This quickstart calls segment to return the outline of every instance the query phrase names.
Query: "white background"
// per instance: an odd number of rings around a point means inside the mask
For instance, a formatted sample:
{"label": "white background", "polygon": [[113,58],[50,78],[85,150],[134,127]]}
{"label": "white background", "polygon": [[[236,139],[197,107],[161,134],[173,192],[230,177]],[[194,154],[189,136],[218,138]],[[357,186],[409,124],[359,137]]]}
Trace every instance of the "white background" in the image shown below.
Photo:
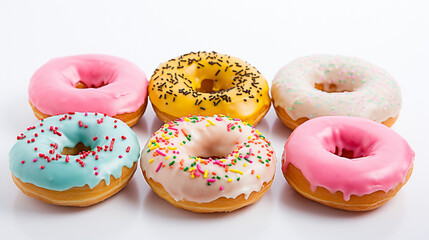
{"label": "white background", "polygon": [[[271,239],[429,239],[429,224],[427,218],[429,211],[428,177],[429,169],[428,138],[429,25],[428,5],[421,1],[297,1],[145,1],[8,1],[0,0],[0,79],[1,83],[0,106],[1,111],[0,166],[0,239],[149,239],[153,237],[163,239],[247,239],[252,238]],[[76,208],[52,206],[26,196],[13,184],[8,167],[8,152],[16,140],[17,135],[36,122],[27,100],[27,91],[29,80],[34,71],[51,58],[82,53],[102,53],[123,57],[139,65],[149,77],[160,63],[185,53],[198,50],[216,51],[238,57],[254,65],[270,83],[279,68],[300,56],[320,53],[339,54],[359,57],[384,68],[396,78],[402,88],[403,106],[398,121],[392,128],[407,139],[416,153],[414,172],[410,180],[395,198],[379,209],[363,213],[353,213],[332,209],[305,199],[291,189],[282,176],[279,163],[273,186],[258,203],[228,214],[195,214],[171,206],[152,192],[138,170],[127,187],[113,197],[92,207]],[[273,142],[279,159],[290,131],[277,118],[272,108],[265,118],[257,127]],[[142,119],[133,129],[137,133],[141,146],[161,124],[149,105]]]}

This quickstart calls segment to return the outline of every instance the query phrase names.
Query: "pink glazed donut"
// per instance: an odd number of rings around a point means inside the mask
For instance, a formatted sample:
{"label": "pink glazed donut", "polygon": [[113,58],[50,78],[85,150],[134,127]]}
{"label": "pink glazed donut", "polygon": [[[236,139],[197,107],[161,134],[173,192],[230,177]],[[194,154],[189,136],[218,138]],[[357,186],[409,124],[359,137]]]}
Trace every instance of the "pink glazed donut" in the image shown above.
{"label": "pink glazed donut", "polygon": [[301,124],[290,136],[286,144],[282,159],[282,169],[287,182],[302,196],[331,207],[352,211],[364,211],[377,208],[392,198],[408,180],[412,172],[415,154],[406,141],[391,129],[381,124],[363,118],[344,116],[328,116],[313,119]]}
{"label": "pink glazed donut", "polygon": [[103,113],[122,120],[130,126],[136,124],[145,111],[147,103],[147,91],[148,81],[143,71],[139,69],[136,65],[126,60],[117,57],[104,55],[89,54],[58,58],[51,60],[35,72],[30,81],[29,90],[29,101],[35,115],[39,120],[53,115],[64,114],[70,112],[94,112]]}

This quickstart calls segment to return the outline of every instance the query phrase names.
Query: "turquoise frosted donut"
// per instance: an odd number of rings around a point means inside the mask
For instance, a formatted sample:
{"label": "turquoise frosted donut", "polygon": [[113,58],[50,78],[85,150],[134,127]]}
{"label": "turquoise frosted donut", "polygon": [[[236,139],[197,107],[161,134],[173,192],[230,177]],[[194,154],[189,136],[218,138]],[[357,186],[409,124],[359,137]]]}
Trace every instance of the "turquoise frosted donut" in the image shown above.
{"label": "turquoise frosted donut", "polygon": [[[129,180],[135,171],[136,163],[140,155],[140,147],[135,133],[122,121],[98,113],[69,113],[69,114],[53,116],[40,121],[35,125],[28,128],[26,132],[22,133],[17,137],[18,141],[12,148],[9,155],[10,168],[15,182],[24,193],[50,203],[64,205],[89,205],[96,202],[88,202],[84,204],[80,200],[76,200],[72,203],[63,199],[49,199],[41,193],[34,190],[33,186],[38,190],[51,190],[57,193],[72,189],[77,190],[86,186],[90,191],[102,182],[111,192],[105,193],[104,199],[119,191]],[[74,148],[79,142],[89,148],[76,155],[68,155],[62,154],[64,148]],[[118,181],[122,186],[109,186],[112,179]],[[130,169],[126,178],[123,176],[123,167]],[[85,201],[94,200],[95,196],[91,196]],[[32,189],[25,188],[30,185]]]}

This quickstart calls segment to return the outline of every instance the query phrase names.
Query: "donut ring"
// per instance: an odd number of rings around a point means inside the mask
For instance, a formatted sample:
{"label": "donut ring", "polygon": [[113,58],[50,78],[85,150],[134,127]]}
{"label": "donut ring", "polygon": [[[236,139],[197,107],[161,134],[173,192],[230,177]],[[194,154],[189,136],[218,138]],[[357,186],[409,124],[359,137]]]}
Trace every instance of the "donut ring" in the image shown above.
{"label": "donut ring", "polygon": [[287,127],[294,129],[304,122],[315,117],[336,115],[343,116],[356,116],[370,119],[388,126],[392,126],[398,117],[401,106],[401,95],[399,86],[392,76],[382,69],[358,58],[330,55],[315,55],[297,59],[282,68],[274,78],[271,92],[275,109],[278,116]]}
{"label": "donut ring", "polygon": [[192,211],[201,213],[218,212],[229,212],[256,202],[270,188],[275,173],[276,161],[276,156],[270,142],[257,130],[238,119],[222,116],[207,117],[196,116],[181,118],[173,122],[166,124],[151,137],[142,152],[141,159],[141,166],[144,177],[154,192],[174,206]]}
{"label": "donut ring", "polygon": [[136,65],[126,60],[112,56],[91,54],[89,55],[81,55],[58,58],[51,60],[35,72],[30,81],[29,90],[29,102],[35,115],[39,120],[50,116],[72,112],[94,112],[105,113],[109,116],[120,119],[130,126],[135,125],[144,113],[147,103],[147,90],[148,82],[144,72],[139,69]]}
{"label": "donut ring", "polygon": [[237,118],[249,123],[255,125],[263,118],[269,109],[271,104],[268,90],[269,90],[268,84],[264,77],[253,67],[247,63],[237,58],[213,52],[200,52],[196,53],[190,53],[168,61],[160,65],[151,78],[149,85],[149,96],[157,116],[164,122],[169,122],[184,116],[191,115],[199,115],[212,116],[218,114],[222,114]]}
{"label": "donut ring", "polygon": [[331,207],[351,211],[365,211],[379,207],[392,198],[410,178],[412,171],[415,154],[404,139],[392,130],[381,124],[363,118],[342,116],[328,116],[313,119],[296,128],[286,143],[282,159],[283,165],[282,169],[287,182],[302,196]]}
{"label": "donut ring", "polygon": [[25,194],[51,204],[70,206],[88,206],[99,202],[113,195],[122,189],[132,177],[137,167],[137,161],[140,155],[140,148],[135,134],[126,124],[119,120],[97,113],[72,113],[64,115],[49,117],[28,128],[26,132],[19,135],[18,140],[12,148],[9,155],[9,160],[13,181]]}

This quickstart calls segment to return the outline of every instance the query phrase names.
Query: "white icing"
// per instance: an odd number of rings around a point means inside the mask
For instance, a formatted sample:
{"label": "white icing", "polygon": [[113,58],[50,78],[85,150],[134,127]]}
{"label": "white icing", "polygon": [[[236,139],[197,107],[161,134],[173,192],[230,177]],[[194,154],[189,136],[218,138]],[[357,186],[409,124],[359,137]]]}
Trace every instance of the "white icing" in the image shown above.
{"label": "white icing", "polygon": [[[396,117],[399,113],[401,106],[401,95],[399,86],[392,76],[382,69],[358,58],[329,55],[316,55],[297,59],[282,68],[277,74],[274,79],[271,91],[275,107],[282,107],[290,117],[294,120],[305,117],[310,119],[316,117],[333,115],[356,116],[373,120],[377,122],[382,122],[390,118]],[[328,89],[331,84],[335,85],[337,92],[333,92],[329,93],[315,88],[315,84],[319,84],[323,85],[324,89]]]}
{"label": "white icing", "polygon": [[[242,194],[247,198],[253,192],[260,191],[264,183],[270,182],[274,177],[276,162],[276,157],[273,149],[257,130],[242,122],[233,120],[227,117],[197,117],[201,120],[195,123],[179,120],[175,124],[170,122],[172,128],[178,131],[169,129],[167,134],[162,131],[169,125],[165,125],[150,138],[142,152],[141,161],[141,167],[147,177],[163,185],[165,189],[176,201],[185,200],[195,202],[210,202],[221,197],[234,198]],[[229,164],[236,158],[238,162],[230,167],[226,173],[225,168],[211,162],[206,165],[200,161],[206,161],[209,156],[225,157],[225,164]],[[183,167],[189,167],[193,162],[197,162],[202,172],[196,171],[200,176],[192,175],[189,170],[179,169],[183,158]],[[168,142],[159,142],[159,147],[148,152],[156,138],[160,139],[169,136]],[[207,180],[214,176],[212,172],[221,178],[207,185]],[[157,149],[164,153],[168,152],[166,156],[152,156]],[[181,130],[192,137],[190,142],[187,139]],[[156,172],[160,162],[166,165]],[[243,146],[237,153],[233,153],[238,146]],[[197,161],[189,157],[200,157],[203,159]],[[228,132],[229,126],[233,125],[235,129]],[[207,170],[209,174],[205,179],[203,173]],[[243,175],[231,170],[241,171]],[[175,132],[179,133],[177,137],[173,136]],[[264,163],[259,162],[260,156]],[[236,157],[241,155],[241,161]],[[175,163],[169,166],[174,159]],[[173,135],[168,135],[171,131]],[[265,160],[269,160],[267,165]],[[249,155],[249,149],[252,149]],[[209,119],[212,123],[206,120]]]}

